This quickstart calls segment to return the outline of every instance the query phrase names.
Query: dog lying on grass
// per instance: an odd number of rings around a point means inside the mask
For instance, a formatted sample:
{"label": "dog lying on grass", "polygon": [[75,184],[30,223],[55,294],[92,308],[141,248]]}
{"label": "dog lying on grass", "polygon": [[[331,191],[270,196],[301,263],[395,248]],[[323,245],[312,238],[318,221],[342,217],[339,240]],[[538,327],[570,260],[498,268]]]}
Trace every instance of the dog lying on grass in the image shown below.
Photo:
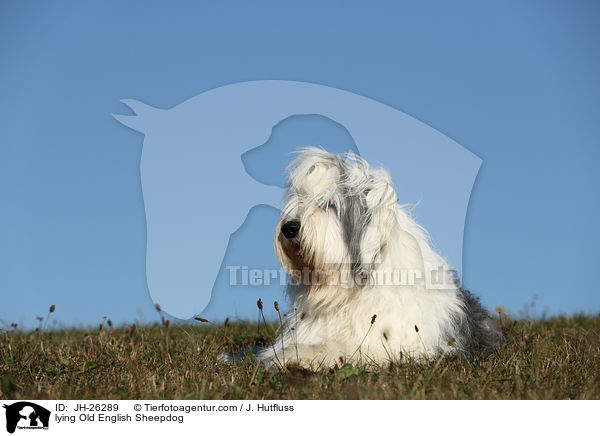
{"label": "dog lying on grass", "polygon": [[330,367],[344,363],[369,363],[378,364],[405,359],[429,360],[444,355],[490,354],[503,343],[503,334],[474,296],[460,288],[446,261],[431,248],[426,232],[410,216],[398,200],[389,174],[384,169],[373,169],[357,155],[335,155],[316,148],[304,148],[289,168],[288,199],[275,235],[275,251],[289,278],[288,292],[293,309],[286,315],[278,338],[274,340],[273,346],[262,349],[256,357],[267,368],[294,364],[311,368]]}

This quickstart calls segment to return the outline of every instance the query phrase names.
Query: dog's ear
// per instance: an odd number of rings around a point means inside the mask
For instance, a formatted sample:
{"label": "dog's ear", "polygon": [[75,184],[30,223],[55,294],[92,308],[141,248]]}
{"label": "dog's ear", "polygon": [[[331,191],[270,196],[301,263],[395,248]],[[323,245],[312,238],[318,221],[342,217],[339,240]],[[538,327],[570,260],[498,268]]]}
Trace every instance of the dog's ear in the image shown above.
{"label": "dog's ear", "polygon": [[332,194],[332,186],[336,186],[339,181],[341,173],[340,160],[336,156],[319,149],[311,148],[305,148],[300,151],[297,158],[292,162],[288,168],[289,177],[288,182],[289,188],[302,196],[307,196],[313,199],[319,199]]}
{"label": "dog's ear", "polygon": [[370,170],[370,185],[364,190],[364,195],[369,217],[369,222],[361,241],[361,253],[362,273],[371,274],[373,270],[377,270],[377,265],[381,263],[389,248],[389,244],[393,244],[392,238],[392,234],[397,224],[397,215],[399,207],[396,194],[389,174],[384,170]]}
{"label": "dog's ear", "polygon": [[381,207],[385,207],[392,208],[397,202],[397,197],[391,177],[387,171],[382,169],[371,170],[370,175],[370,183],[367,189],[365,189],[365,195],[367,203],[370,209],[375,209]]}

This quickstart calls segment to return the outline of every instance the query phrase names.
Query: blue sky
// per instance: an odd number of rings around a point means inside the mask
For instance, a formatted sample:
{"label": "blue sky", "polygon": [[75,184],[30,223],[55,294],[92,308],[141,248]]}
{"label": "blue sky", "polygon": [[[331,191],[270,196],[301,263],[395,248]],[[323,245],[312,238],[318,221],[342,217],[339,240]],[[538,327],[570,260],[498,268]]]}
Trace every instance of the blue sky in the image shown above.
{"label": "blue sky", "polygon": [[[538,312],[600,311],[600,288],[594,277],[598,262],[600,204],[598,195],[600,142],[600,30],[597,25],[600,9],[596,2],[524,2],[380,3],[359,6],[349,2],[304,2],[290,7],[277,2],[248,3],[152,2],[60,2],[46,3],[0,2],[0,320],[28,325],[55,303],[55,318],[65,325],[97,324],[105,314],[116,322],[156,320],[146,283],[145,264],[146,227],[139,168],[143,136],[117,123],[110,114],[126,112],[119,100],[128,96],[167,109],[204,91],[234,82],[264,79],[299,80],[344,89],[392,106],[442,132],[484,160],[473,190],[466,221],[463,254],[463,282],[490,307],[501,304],[515,314],[537,296]],[[273,210],[257,210],[249,219],[277,219]],[[331,133],[345,142],[341,132]]]}

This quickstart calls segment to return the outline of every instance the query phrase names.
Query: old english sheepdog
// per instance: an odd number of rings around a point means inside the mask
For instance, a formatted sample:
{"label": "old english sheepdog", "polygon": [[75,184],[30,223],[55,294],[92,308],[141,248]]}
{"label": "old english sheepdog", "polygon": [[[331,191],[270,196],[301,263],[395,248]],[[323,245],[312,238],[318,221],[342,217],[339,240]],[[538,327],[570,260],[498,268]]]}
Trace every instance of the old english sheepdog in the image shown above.
{"label": "old english sheepdog", "polygon": [[427,360],[445,355],[490,354],[501,346],[503,339],[501,331],[475,297],[460,288],[445,260],[431,248],[427,234],[409,215],[406,208],[399,204],[390,176],[385,170],[371,168],[361,157],[351,154],[340,156],[313,147],[302,149],[289,168],[288,200],[276,231],[274,245],[277,256],[289,278],[288,292],[292,305],[273,344],[258,353],[257,358],[266,368],[294,363],[309,368],[331,367],[345,363],[381,364],[406,359]]}

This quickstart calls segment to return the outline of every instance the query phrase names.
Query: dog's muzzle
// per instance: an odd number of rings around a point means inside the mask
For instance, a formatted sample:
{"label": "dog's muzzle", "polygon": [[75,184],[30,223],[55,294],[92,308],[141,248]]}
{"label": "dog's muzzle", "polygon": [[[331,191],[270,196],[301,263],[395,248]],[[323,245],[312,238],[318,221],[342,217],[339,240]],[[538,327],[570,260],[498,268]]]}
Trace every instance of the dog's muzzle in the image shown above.
{"label": "dog's muzzle", "polygon": [[300,222],[296,220],[291,220],[293,221],[288,221],[283,224],[281,228],[281,231],[285,238],[289,239],[293,239],[297,237],[300,229]]}

